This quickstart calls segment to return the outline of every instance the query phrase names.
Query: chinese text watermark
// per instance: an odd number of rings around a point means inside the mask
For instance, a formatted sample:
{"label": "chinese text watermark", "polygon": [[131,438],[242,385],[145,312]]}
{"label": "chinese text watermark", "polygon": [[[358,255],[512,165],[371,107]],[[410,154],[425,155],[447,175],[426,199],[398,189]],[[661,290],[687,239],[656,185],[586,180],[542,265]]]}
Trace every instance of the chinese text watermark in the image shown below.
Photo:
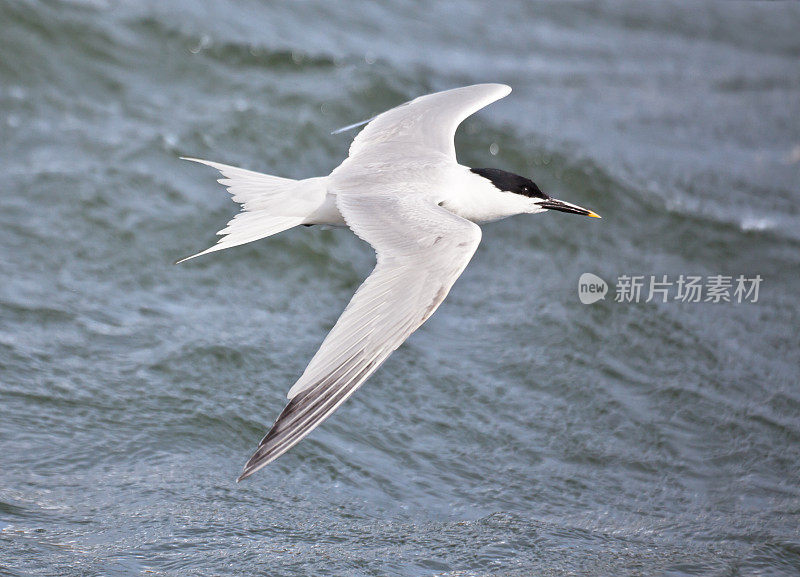
{"label": "chinese text watermark", "polygon": [[[689,303],[730,303],[737,304],[758,302],[760,288],[763,278],[759,275],[748,277],[741,274],[737,276],[720,274],[703,276],[697,275],[619,275],[614,290],[614,301],[622,303],[676,302]],[[579,279],[578,288],[579,298],[583,304],[590,304],[605,298],[609,285],[601,278],[591,273],[583,273]]]}

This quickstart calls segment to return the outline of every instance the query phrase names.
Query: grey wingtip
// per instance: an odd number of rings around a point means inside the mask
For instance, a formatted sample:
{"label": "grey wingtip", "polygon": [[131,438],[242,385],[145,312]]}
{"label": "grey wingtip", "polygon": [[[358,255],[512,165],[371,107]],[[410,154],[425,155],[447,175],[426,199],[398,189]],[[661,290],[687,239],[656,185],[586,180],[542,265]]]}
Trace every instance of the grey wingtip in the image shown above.
{"label": "grey wingtip", "polygon": [[255,469],[253,469],[249,467],[250,463],[249,460],[248,462],[243,469],[242,473],[237,477],[236,482],[239,483],[251,475],[255,472]]}
{"label": "grey wingtip", "polygon": [[263,464],[263,465],[250,469],[245,468],[241,474],[237,477],[236,482],[239,483],[245,479],[251,476],[263,467],[266,463]]}
{"label": "grey wingtip", "polygon": [[266,459],[261,462],[253,463],[253,457],[245,466],[242,473],[240,475],[236,480],[237,484],[238,483],[249,477],[272,461],[274,459]]}

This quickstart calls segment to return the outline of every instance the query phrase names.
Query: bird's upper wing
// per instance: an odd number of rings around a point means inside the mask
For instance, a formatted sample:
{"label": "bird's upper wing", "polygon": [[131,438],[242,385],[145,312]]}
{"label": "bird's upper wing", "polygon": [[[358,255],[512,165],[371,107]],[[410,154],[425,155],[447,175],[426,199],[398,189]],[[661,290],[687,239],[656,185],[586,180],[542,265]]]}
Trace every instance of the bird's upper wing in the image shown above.
{"label": "bird's upper wing", "polygon": [[288,393],[290,401],[245,467],[240,479],[248,476],[285,452],[323,421],[379,367],[394,350],[436,310],[468,263],[480,242],[481,232],[478,226],[442,208],[422,196],[341,194],[337,195],[337,204],[349,226],[357,235],[371,244],[377,252],[377,263],[372,273],[357,291],[301,377]]}
{"label": "bird's upper wing", "polygon": [[422,96],[376,116],[367,125],[356,137],[351,145],[349,154],[352,158],[366,148],[383,143],[392,143],[406,148],[410,147],[435,151],[446,154],[455,159],[454,135],[459,124],[469,116],[486,106],[510,93],[511,88],[501,84],[477,84]]}

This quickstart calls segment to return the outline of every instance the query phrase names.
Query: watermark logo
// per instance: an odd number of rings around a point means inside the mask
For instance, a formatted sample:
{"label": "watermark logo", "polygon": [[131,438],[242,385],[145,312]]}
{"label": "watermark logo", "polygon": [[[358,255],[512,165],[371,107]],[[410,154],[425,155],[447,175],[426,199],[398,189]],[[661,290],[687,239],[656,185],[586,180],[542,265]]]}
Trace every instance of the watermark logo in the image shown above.
{"label": "watermark logo", "polygon": [[[680,274],[676,276],[662,275],[620,275],[617,280],[614,292],[614,302],[623,303],[677,302],[688,303],[730,303],[737,304],[758,302],[762,278],[759,274],[749,277],[717,274],[705,276],[687,275]],[[591,304],[605,298],[608,286],[604,280],[591,273],[583,273],[579,279],[579,299],[584,304]]]}
{"label": "watermark logo", "polygon": [[579,277],[578,289],[580,301],[584,304],[591,304],[603,299],[608,291],[608,285],[603,279],[591,273],[584,273]]}

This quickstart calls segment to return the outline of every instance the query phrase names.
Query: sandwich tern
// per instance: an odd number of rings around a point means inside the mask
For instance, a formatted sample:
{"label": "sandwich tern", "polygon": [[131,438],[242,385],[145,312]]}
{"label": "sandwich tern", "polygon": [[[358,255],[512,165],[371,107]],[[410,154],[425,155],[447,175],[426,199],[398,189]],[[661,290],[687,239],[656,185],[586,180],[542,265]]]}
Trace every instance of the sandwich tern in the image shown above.
{"label": "sandwich tern", "polygon": [[454,136],[460,123],[475,112],[509,94],[512,88],[501,84],[477,84],[422,96],[346,129],[366,125],[351,143],[348,157],[326,177],[291,180],[196,158],[185,158],[217,169],[223,177],[219,179],[242,209],[218,234],[223,237],[212,247],[177,262],[258,240],[300,225],[346,226],[375,249],[377,262],[287,396],[289,401],[237,479],[243,480],[287,451],[313,430],[374,373],[395,350],[435,312],[472,257],[481,239],[480,224],[519,214],[531,214],[551,210],[596,217],[595,212],[549,197],[529,178],[492,168],[468,168],[457,163]]}

